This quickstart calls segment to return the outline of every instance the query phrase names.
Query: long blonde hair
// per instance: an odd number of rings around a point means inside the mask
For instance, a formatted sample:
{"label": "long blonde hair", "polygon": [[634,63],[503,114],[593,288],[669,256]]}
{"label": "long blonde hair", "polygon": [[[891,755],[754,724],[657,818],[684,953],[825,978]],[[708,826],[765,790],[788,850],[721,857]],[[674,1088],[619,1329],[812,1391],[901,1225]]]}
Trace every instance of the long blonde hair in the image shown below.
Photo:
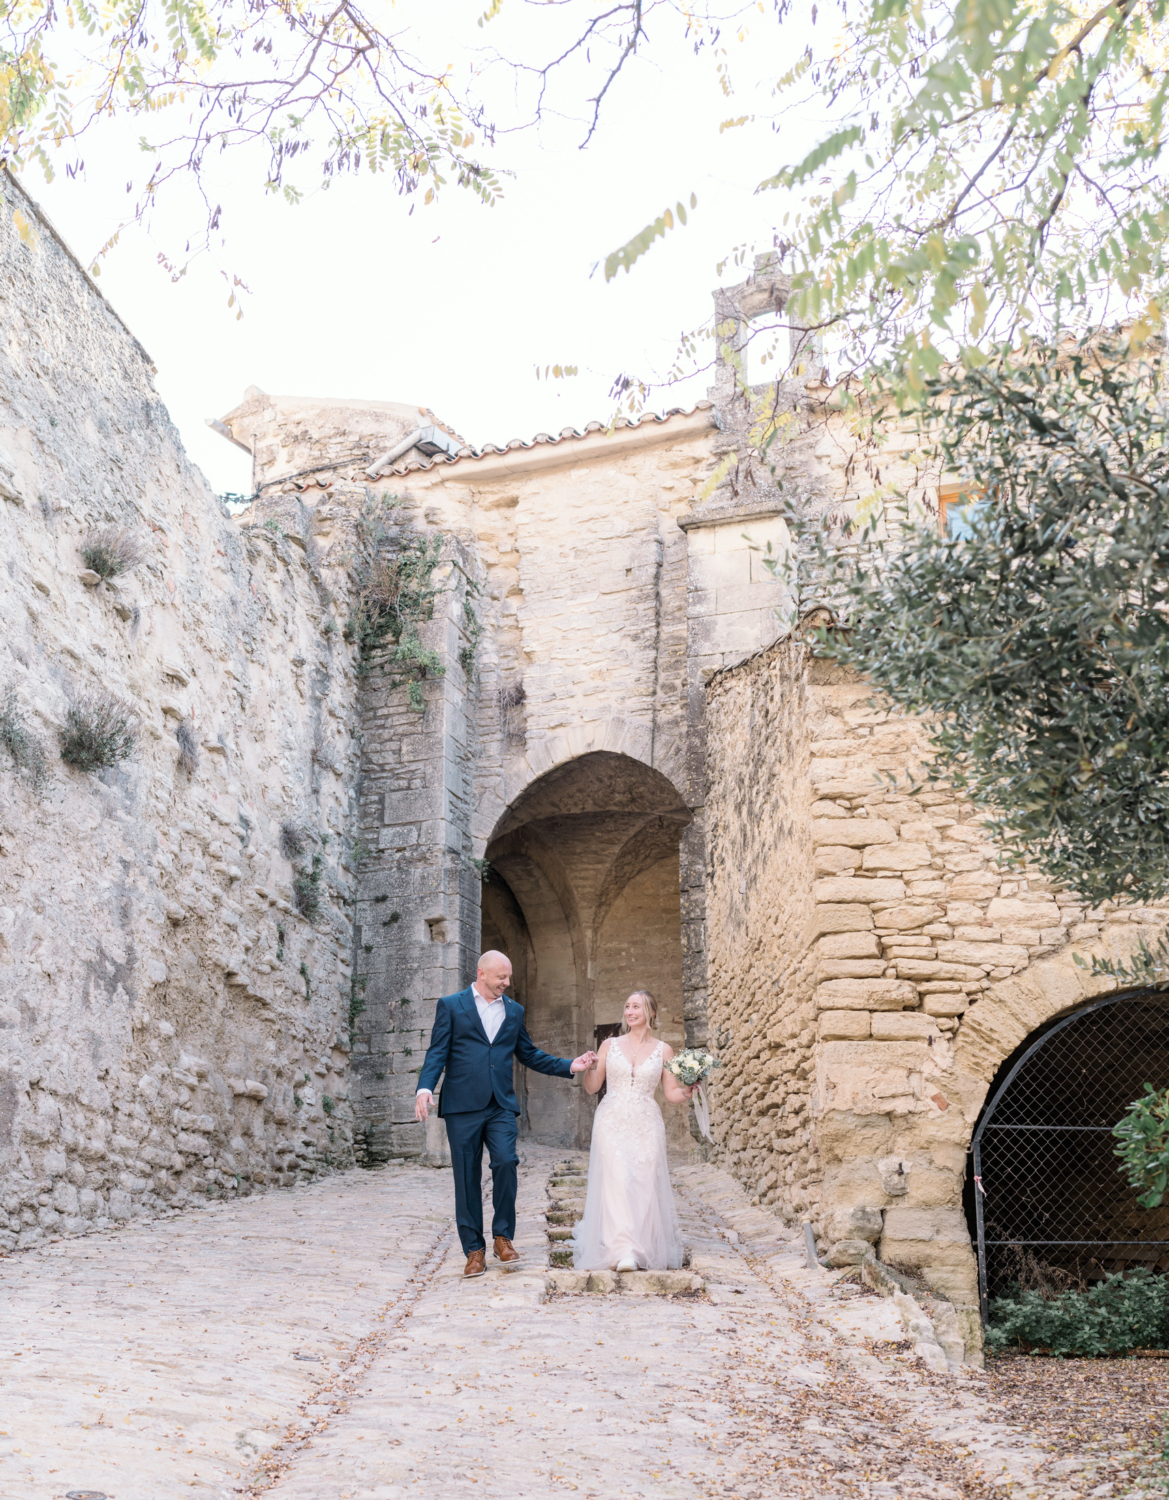
{"label": "long blonde hair", "polygon": [[[648,1026],[651,1030],[656,1028],[658,1013],[658,1004],[652,993],[644,989],[636,989],[628,996],[626,1000],[636,997],[641,998]],[[619,1035],[625,1035],[630,1030],[623,1016]]]}

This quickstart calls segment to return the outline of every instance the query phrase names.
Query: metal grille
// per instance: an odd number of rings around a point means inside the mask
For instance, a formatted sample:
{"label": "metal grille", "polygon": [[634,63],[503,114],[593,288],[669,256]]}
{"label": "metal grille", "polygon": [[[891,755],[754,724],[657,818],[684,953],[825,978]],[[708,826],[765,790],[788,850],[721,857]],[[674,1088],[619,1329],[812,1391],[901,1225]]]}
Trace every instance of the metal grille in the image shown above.
{"label": "metal grille", "polygon": [[982,1309],[985,1320],[988,1299],[1017,1287],[1085,1285],[1109,1272],[1143,1266],[1158,1272],[1169,1270],[1169,1207],[1141,1210],[1114,1154],[1113,1127],[1147,1084],[1169,1089],[1169,996],[1144,992],[1097,1002],[1055,1023],[1004,1068],[972,1139],[974,1202]]}

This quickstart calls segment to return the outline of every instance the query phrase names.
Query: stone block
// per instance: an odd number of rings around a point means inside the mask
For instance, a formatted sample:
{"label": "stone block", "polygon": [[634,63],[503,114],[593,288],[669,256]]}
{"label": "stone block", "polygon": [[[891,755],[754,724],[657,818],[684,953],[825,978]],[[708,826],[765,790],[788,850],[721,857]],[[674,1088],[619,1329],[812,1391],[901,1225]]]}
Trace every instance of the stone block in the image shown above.
{"label": "stone block", "polygon": [[870,1036],[870,1013],[866,1010],[834,1010],[821,1012],[818,1021],[818,1032],[821,1041],[836,1040],[859,1040]]}
{"label": "stone block", "polygon": [[879,1240],[883,1227],[883,1213],[879,1207],[855,1206],[834,1212],[831,1221],[832,1238],[862,1240],[870,1246]]}
{"label": "stone block", "polygon": [[805,933],[805,942],[810,943],[822,934],[871,930],[874,924],[872,910],[865,904],[821,904],[814,908]]}
{"label": "stone block", "polygon": [[913,931],[937,920],[942,914],[941,908],[933,904],[925,903],[894,906],[881,911],[876,925],[883,929],[891,929],[904,932]]}
{"label": "stone block", "polygon": [[943,962],[939,960],[919,960],[898,958],[897,969],[899,976],[909,979],[941,979],[977,981],[982,979],[983,971],[981,967]]}
{"label": "stone block", "polygon": [[932,855],[925,844],[898,841],[894,843],[871,846],[865,849],[862,868],[866,870],[910,870],[930,865]]}
{"label": "stone block", "polygon": [[933,992],[923,998],[921,1007],[925,1014],[934,1017],[954,1017],[962,1015],[968,1008],[969,1002],[964,992],[960,991],[951,992]]}
{"label": "stone block", "polygon": [[854,873],[860,864],[860,852],[847,846],[820,845],[814,852],[813,875],[819,877]]}
{"label": "stone block", "polygon": [[866,958],[875,958],[880,956],[880,945],[875,935],[870,932],[844,932],[830,934],[820,938],[816,945],[817,956],[823,959]]}
{"label": "stone block", "polygon": [[843,1174],[863,1174],[866,1197],[872,1193],[871,1163],[891,1146],[893,1135],[892,1123],[888,1112],[876,1111],[866,1115],[859,1115],[847,1109],[829,1109],[820,1116],[816,1129],[818,1152],[825,1163],[842,1163],[846,1165],[833,1168],[832,1181],[839,1182]]}
{"label": "stone block", "polygon": [[896,979],[882,978],[852,978],[826,981],[818,986],[815,993],[815,1003],[818,1011],[837,1009],[862,1010],[896,1010],[917,1004],[917,994],[913,985]]}
{"label": "stone block", "polygon": [[872,1246],[868,1241],[860,1239],[844,1239],[832,1244],[825,1258],[826,1264],[833,1269],[862,1264],[866,1256],[872,1252]]}
{"label": "stone block", "polygon": [[872,1016],[871,1035],[876,1040],[913,1040],[941,1036],[931,1016],[912,1012],[876,1013]]}
{"label": "stone block", "polygon": [[1060,908],[1053,902],[1041,901],[1032,902],[1014,898],[996,897],[989,902],[986,915],[991,923],[1009,923],[1037,928],[1058,926],[1061,920]]}
{"label": "stone block", "polygon": [[906,893],[904,882],[897,878],[879,877],[842,877],[825,878],[815,881],[813,887],[814,898],[819,904],[893,902],[902,900]]}
{"label": "stone block", "polygon": [[1022,964],[1027,961],[1028,953],[1026,948],[1001,943],[960,941],[942,941],[937,942],[937,951],[940,958],[958,963],[972,965],[993,964],[997,966]]}
{"label": "stone block", "polygon": [[817,1075],[825,1109],[843,1109],[855,1114],[870,1114],[882,1110],[893,1115],[903,1115],[926,1110],[922,1099],[924,1070],[929,1060],[929,1049],[923,1042],[911,1041],[883,1042],[871,1040],[854,1042],[844,1041],[823,1043],[819,1053]]}
{"label": "stone block", "polygon": [[842,958],[844,959],[825,959],[820,962],[817,969],[817,978],[823,980],[846,977],[876,977],[884,975],[886,967],[885,959]]}
{"label": "stone block", "polygon": [[990,871],[964,873],[950,883],[948,894],[949,899],[956,901],[978,902],[988,900],[996,895],[1001,883],[1001,876]]}
{"label": "stone block", "polygon": [[860,848],[867,845],[893,843],[897,838],[896,830],[886,821],[874,818],[829,817],[812,819],[812,836],[814,844],[840,845]]}

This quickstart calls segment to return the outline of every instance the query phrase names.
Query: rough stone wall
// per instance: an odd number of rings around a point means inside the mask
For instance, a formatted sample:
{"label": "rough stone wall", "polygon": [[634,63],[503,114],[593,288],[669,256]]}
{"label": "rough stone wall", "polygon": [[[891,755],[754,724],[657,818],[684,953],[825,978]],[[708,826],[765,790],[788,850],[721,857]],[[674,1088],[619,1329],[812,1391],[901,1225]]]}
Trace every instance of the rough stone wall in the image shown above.
{"label": "rough stone wall", "polygon": [[734,1171],[762,1202],[778,1205],[787,1217],[812,1214],[819,1206],[820,1170],[813,1130],[814,1041],[813,962],[807,936],[813,905],[808,733],[804,648],[785,640],[740,669],[727,671],[711,681],[707,711],[707,931],[710,1041],[723,1061],[711,1088],[713,1130]]}
{"label": "rough stone wall", "polygon": [[929,1283],[956,1305],[969,1343],[978,1347],[977,1279],[962,1199],[969,1139],[998,1067],[1037,1026],[1117,986],[1089,975],[1092,955],[1124,958],[1169,920],[1169,902],[1145,909],[1091,908],[1031,871],[1002,868],[974,810],[928,776],[928,744],[918,724],[877,704],[864,681],[812,660],[797,642],[785,642],[712,682],[708,722],[710,861],[708,891],[712,1010],[727,1066],[715,1075],[714,1098],[720,1145],[743,1180],[788,1219],[809,1218],[822,1250],[839,1264],[859,1259],[871,1244],[887,1262],[920,1268]]}
{"label": "rough stone wall", "polygon": [[[368,489],[396,497],[403,527],[443,538],[452,567],[450,595],[425,639],[444,658],[445,675],[424,683],[425,714],[410,711],[403,691],[367,678],[361,687],[361,840],[370,851],[360,867],[358,974],[365,1005],[354,1041],[362,1112],[373,1151],[441,1153],[441,1136],[426,1139],[412,1120],[413,1091],[438,996],[467,982],[481,933],[476,861],[489,860],[497,887],[486,891],[488,930],[506,940],[534,1038],[564,1055],[594,1044],[594,1027],[624,999],[608,953],[630,927],[650,866],[661,865],[649,904],[665,923],[652,942],[661,997],[665,1035],[680,1040],[689,992],[701,982],[682,971],[678,845],[701,812],[688,804],[687,753],[693,710],[689,655],[695,619],[722,616],[753,646],[771,626],[772,580],[751,577],[751,552],[732,519],[708,582],[699,587],[692,575],[692,534],[685,527],[717,463],[711,409],[625,426],[433,461],[409,453],[370,485],[363,437],[385,414],[253,393],[222,424],[255,445],[261,497],[248,515],[296,533],[330,579],[343,554],[348,524]],[[579,1089],[533,1076],[522,1080],[528,1121],[542,1139],[586,1139],[591,1108]],[[690,885],[686,917],[702,943],[692,895],[702,876],[684,865]],[[710,667],[724,664],[739,637],[706,649]],[[416,409],[393,409],[404,432]],[[699,551],[713,553],[714,532],[703,532]],[[333,468],[298,475],[333,454]]]}
{"label": "rough stone wall", "polygon": [[[48,748],[50,780],[40,793],[0,749],[0,1248],[184,1204],[207,1193],[239,1192],[353,1159],[347,1072],[352,880],[347,849],[355,679],[336,635],[324,634],[333,606],[303,547],[271,530],[239,530],[189,462],[152,384],[151,363],[17,184],[7,179],[4,191],[36,226],[34,243],[19,240],[9,211],[0,217],[0,295],[8,336],[0,353],[0,432],[5,474],[0,509],[0,695],[10,686],[15,717]],[[139,723],[137,755],[108,770],[84,774],[59,761],[57,735],[71,701],[99,689],[129,703]],[[145,544],[146,560],[114,582],[87,587],[79,547],[92,527],[124,525]],[[295,821],[318,836],[320,915],[311,923],[292,909],[294,869],[279,846],[282,822]],[[197,741],[198,769],[180,769],[176,727],[185,721]]]}

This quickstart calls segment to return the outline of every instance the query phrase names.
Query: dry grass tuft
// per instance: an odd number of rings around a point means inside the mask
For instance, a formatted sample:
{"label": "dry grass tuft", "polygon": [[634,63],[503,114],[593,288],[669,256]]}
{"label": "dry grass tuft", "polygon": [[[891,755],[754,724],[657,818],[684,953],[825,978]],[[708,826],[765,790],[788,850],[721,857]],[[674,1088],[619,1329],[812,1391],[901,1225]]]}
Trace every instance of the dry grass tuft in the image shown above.
{"label": "dry grass tuft", "polygon": [[175,732],[180,752],[179,764],[189,777],[193,777],[198,769],[200,758],[199,747],[192,727],[188,719],[180,719]]}
{"label": "dry grass tuft", "polygon": [[132,755],[137,747],[137,716],[132,707],[103,690],[95,690],[76,698],[66,712],[65,726],[60,735],[62,760],[79,770],[87,772],[114,766]]}
{"label": "dry grass tuft", "polygon": [[86,538],[81,547],[81,555],[87,567],[104,579],[113,578],[131,570],[145,558],[146,551],[139,537],[127,528],[114,526],[93,531]]}

